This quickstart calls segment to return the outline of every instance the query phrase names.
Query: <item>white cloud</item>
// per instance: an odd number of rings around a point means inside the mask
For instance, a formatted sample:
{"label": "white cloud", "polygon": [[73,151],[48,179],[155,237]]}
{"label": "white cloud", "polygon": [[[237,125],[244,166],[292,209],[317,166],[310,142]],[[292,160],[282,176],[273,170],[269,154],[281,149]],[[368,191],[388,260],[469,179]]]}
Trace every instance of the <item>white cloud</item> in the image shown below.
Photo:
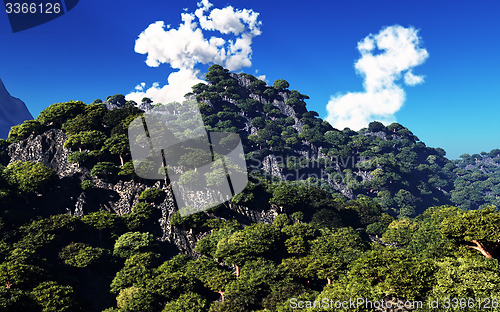
{"label": "white cloud", "polygon": [[424,82],[424,77],[422,76],[418,76],[414,75],[411,71],[409,71],[405,74],[404,78],[405,84],[412,86],[420,84]]}
{"label": "white cloud", "polygon": [[143,91],[146,85],[146,84],[147,83],[143,82],[141,83],[135,87],[135,90],[138,91]]}
{"label": "white cloud", "polygon": [[[258,20],[258,14],[252,10],[242,9],[244,10],[235,10],[231,5],[222,9],[214,9],[210,11],[212,4],[207,0],[203,0],[198,3],[199,8],[195,12],[195,16],[197,16],[200,22],[200,26],[205,30],[217,31],[223,34],[228,34],[233,33],[234,35],[238,35],[244,32],[247,27],[251,34],[255,36],[260,34],[260,23]],[[209,13],[206,16],[205,13]]]}
{"label": "white cloud", "polygon": [[327,106],[328,113],[327,120],[335,127],[341,129],[348,127],[356,131],[367,126],[370,121],[377,120],[387,123],[395,120],[394,114],[401,108],[405,100],[405,92],[398,82],[404,77],[404,84],[413,86],[424,82],[424,78],[413,74],[412,68],[425,62],[428,57],[428,52],[421,46],[421,39],[418,35],[418,31],[412,27],[407,28],[397,25],[383,28],[377,35],[371,34],[360,41],[357,46],[361,56],[355,64],[356,71],[363,79],[364,92],[351,92],[341,95],[332,96]]}
{"label": "white cloud", "polygon": [[197,76],[198,72],[187,69],[180,69],[180,70],[169,75],[167,84],[162,87],[157,83],[155,83],[148,89],[144,91],[145,88],[138,90],[129,94],[126,97],[127,100],[132,100],[140,104],[142,100],[145,96],[151,99],[156,103],[164,103],[164,104],[176,101],[179,102],[184,98],[184,95],[190,91],[190,87],[198,83],[202,82]]}
{"label": "white cloud", "polygon": [[[158,85],[145,90],[145,86],[139,85],[134,92],[127,95],[127,100],[141,99],[146,96],[151,98],[155,102],[182,101],[184,95],[190,91],[191,86],[201,81],[199,77],[199,72],[196,68],[196,64],[220,64],[232,71],[251,66],[252,43],[254,37],[260,35],[260,29],[261,23],[258,19],[259,13],[246,9],[241,10],[228,6],[222,9],[212,8],[212,4],[207,0],[202,0],[198,5],[198,9],[193,13],[181,13],[182,22],[177,28],[167,27],[163,21],[158,21],[149,25],[139,36],[135,44],[135,52],[142,54],[147,54],[146,64],[151,67],[157,67],[161,64],[168,64],[179,71],[171,73],[168,79],[168,84],[162,87]],[[206,31],[220,34],[207,37]]]}

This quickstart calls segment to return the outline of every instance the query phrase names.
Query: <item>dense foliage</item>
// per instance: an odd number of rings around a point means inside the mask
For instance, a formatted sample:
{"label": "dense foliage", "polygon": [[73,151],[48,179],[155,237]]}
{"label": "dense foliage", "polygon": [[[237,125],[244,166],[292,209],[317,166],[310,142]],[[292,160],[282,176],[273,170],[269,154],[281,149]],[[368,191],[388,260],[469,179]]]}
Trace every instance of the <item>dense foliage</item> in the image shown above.
{"label": "dense foliage", "polygon": [[[441,148],[429,148],[406,128],[396,123],[386,126],[376,121],[360,131],[334,129],[306,107],[307,96],[289,88],[290,84],[281,78],[270,86],[251,75],[231,73],[215,64],[206,75],[207,82],[195,85],[190,96],[198,101],[207,130],[237,132],[242,138],[250,174],[249,186],[229,202],[203,212],[185,217],[175,214],[165,216],[162,208],[168,200],[168,179],[157,182],[145,180],[135,175],[128,146],[127,127],[142,111],[119,94],[88,104],[73,102],[52,104],[35,119],[13,127],[6,141],[0,142],[0,311],[231,311],[293,311],[291,302],[338,301],[360,298],[395,302],[457,298],[489,299],[494,312],[500,310],[494,303],[500,291],[500,213],[496,207],[500,202],[500,150],[473,155],[462,155],[461,160],[449,161]],[[62,176],[50,163],[10,160],[8,146],[60,128],[67,137],[63,147],[68,153],[67,163],[80,169],[81,175],[73,177]],[[122,186],[133,182],[142,188],[130,212],[109,211],[109,203],[117,200],[116,195],[102,185]],[[162,238],[161,227],[167,227],[177,237],[183,237],[194,245],[191,255],[179,253],[177,245]],[[189,124],[193,121],[176,111],[176,102],[159,106],[167,113],[176,114],[181,121]],[[88,205],[82,216],[70,215],[78,198],[87,198]],[[180,165],[187,166],[201,156],[193,152],[180,160]],[[251,222],[241,212],[255,216],[273,216],[260,223]],[[372,311],[363,306],[339,311]],[[431,311],[426,305],[417,311]],[[106,109],[106,103],[116,108]],[[152,104],[146,97],[142,102]],[[265,169],[274,171],[273,177]]]}

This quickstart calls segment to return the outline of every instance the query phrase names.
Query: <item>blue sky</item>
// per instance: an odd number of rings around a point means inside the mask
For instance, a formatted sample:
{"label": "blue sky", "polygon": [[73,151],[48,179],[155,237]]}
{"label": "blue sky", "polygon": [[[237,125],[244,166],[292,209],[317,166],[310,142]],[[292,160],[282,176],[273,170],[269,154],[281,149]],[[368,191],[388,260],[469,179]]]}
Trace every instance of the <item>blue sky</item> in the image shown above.
{"label": "blue sky", "polygon": [[[500,64],[498,53],[500,49],[500,3],[496,1],[322,1],[301,2],[287,1],[212,1],[213,8],[223,8],[230,5],[237,9],[251,9],[258,14],[260,34],[254,36],[252,41],[251,66],[236,70],[264,76],[269,84],[280,77],[288,80],[292,88],[310,96],[308,108],[317,111],[324,119],[328,115],[326,107],[332,96],[341,97],[349,92],[363,92],[363,78],[355,72],[354,64],[361,57],[356,44],[370,34],[376,35],[387,26],[400,25],[406,29],[418,30],[419,47],[429,53],[420,65],[412,67],[412,74],[424,76],[424,82],[414,86],[405,85],[401,80],[395,82],[404,92],[406,100],[394,114],[396,121],[404,125],[429,146],[445,148],[450,158],[455,158],[464,153],[476,153],[500,147],[500,101],[498,96]],[[155,82],[165,85],[172,68],[166,63],[153,68],[145,64],[146,55],[134,52],[135,41],[141,33],[157,20],[176,29],[181,22],[181,12],[193,13],[197,8],[196,1],[167,1],[163,0],[121,1],[82,1],[72,10],[63,16],[40,26],[12,34],[5,12],[0,12],[0,75],[11,94],[24,100],[34,116],[50,104],[74,99],[87,102],[118,93],[129,94],[142,81],[149,87]],[[208,66],[199,64],[196,68],[203,72]],[[206,31],[208,38],[214,32]]]}

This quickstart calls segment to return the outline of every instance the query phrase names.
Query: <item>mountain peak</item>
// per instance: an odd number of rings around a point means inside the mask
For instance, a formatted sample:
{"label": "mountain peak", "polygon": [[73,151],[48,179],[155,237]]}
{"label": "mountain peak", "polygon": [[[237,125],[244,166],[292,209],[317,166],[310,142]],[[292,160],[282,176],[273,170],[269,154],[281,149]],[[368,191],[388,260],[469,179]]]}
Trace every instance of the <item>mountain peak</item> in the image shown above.
{"label": "mountain peak", "polygon": [[10,95],[5,86],[1,78],[0,80],[0,138],[7,138],[9,131],[12,126],[20,124],[24,121],[33,119],[33,117],[27,108],[23,101]]}

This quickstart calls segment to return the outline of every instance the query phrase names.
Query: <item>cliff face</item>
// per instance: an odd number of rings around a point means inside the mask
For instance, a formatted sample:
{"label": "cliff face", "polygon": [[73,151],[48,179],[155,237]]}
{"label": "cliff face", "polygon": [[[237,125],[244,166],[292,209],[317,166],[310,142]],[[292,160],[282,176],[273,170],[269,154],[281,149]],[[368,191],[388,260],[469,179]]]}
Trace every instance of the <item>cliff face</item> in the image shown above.
{"label": "cliff face", "polygon": [[32,135],[27,139],[11,144],[8,148],[8,153],[12,161],[17,160],[26,161],[41,162],[53,169],[54,169],[60,178],[69,177],[73,176],[78,173],[82,174],[82,169],[75,164],[70,164],[67,159],[71,151],[62,147],[68,137],[61,129],[51,129],[40,135]]}
{"label": "cliff face", "polygon": [[[132,212],[132,207],[138,203],[140,194],[147,188],[155,187],[163,190],[167,195],[163,202],[155,204],[156,208],[161,211],[161,218],[156,222],[161,234],[156,238],[162,241],[170,243],[177,252],[195,255],[193,250],[197,241],[209,233],[193,233],[189,230],[170,225],[170,220],[176,211],[173,196],[170,188],[161,182],[144,183],[135,181],[106,181],[102,179],[90,176],[89,170],[85,167],[68,162],[68,157],[72,152],[62,146],[68,137],[61,129],[51,129],[39,135],[32,135],[26,139],[8,146],[8,154],[11,162],[18,160],[25,161],[41,162],[55,170],[59,178],[58,182],[53,186],[51,194],[46,194],[37,202],[36,207],[47,207],[53,212],[65,212],[79,217],[94,211],[105,210],[121,215]],[[244,224],[259,222],[272,223],[277,215],[277,211],[273,209],[269,211],[255,211],[243,206],[225,203],[229,211],[227,218],[234,217]],[[90,190],[83,191],[78,187],[79,183],[86,179],[92,179],[96,186]]]}
{"label": "cliff face", "polygon": [[11,96],[0,78],[0,138],[7,138],[9,131],[12,126],[20,124],[24,121],[34,119],[23,101],[17,98]]}

